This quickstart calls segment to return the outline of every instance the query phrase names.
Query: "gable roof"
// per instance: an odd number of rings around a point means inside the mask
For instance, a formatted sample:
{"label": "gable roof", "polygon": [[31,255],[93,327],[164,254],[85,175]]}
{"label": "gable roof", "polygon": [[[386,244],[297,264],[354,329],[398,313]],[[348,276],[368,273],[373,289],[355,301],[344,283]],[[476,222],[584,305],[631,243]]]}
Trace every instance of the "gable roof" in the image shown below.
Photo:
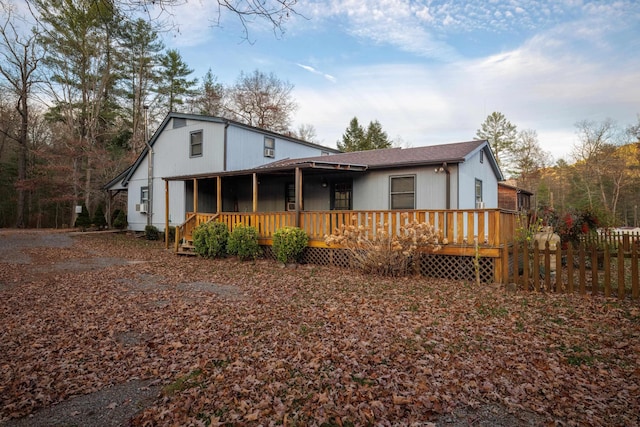
{"label": "gable roof", "polygon": [[337,149],[306,141],[290,136],[281,134],[268,130],[252,126],[239,122],[221,117],[186,113],[170,112],[165,117],[133,164],[122,173],[105,185],[103,188],[108,189],[115,186],[126,187],[130,178],[137,169],[149,151],[149,147],[153,147],[171,119],[177,118],[230,125],[240,128],[252,130],[258,133],[293,142],[310,147],[316,148],[331,153],[340,153]]}

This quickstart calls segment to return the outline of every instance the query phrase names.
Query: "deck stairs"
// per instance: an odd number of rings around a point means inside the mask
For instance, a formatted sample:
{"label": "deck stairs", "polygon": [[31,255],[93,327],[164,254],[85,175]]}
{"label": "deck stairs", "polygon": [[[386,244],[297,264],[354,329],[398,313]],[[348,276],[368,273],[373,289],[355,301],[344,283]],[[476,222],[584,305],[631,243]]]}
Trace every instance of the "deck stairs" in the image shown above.
{"label": "deck stairs", "polygon": [[179,244],[177,252],[176,251],[177,255],[192,256],[196,256],[197,254],[195,251],[195,247],[193,244],[193,240],[191,239],[183,238],[181,243]]}

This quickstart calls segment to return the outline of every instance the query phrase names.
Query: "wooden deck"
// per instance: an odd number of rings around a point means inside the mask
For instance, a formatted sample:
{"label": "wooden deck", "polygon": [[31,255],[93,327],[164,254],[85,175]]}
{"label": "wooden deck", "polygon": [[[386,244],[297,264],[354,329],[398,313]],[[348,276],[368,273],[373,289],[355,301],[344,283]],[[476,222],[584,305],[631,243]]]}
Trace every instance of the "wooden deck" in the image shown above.
{"label": "wooden deck", "polygon": [[390,233],[397,232],[406,220],[430,223],[441,232],[441,241],[446,243],[439,253],[449,255],[475,256],[476,252],[475,243],[477,238],[480,256],[499,258],[506,242],[511,242],[515,233],[517,213],[495,209],[473,209],[469,210],[352,211],[325,211],[230,213],[188,213],[185,223],[176,229],[176,251],[181,240],[191,240],[192,229],[205,222],[215,220],[226,224],[231,232],[237,224],[256,227],[258,231],[260,244],[271,245],[274,231],[286,226],[296,226],[301,228],[309,235],[309,247],[327,248],[323,237],[343,225],[352,225],[369,227],[375,232],[383,227]]}

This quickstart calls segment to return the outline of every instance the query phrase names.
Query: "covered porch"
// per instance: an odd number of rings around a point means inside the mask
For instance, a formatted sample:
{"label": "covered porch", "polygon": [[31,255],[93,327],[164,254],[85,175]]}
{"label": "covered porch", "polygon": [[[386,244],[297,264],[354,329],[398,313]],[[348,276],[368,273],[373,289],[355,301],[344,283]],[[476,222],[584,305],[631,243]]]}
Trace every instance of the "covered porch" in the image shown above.
{"label": "covered porch", "polygon": [[[352,178],[366,170],[352,165],[326,165],[320,168],[296,168],[292,170],[275,170],[201,176],[165,178],[165,205],[168,213],[170,201],[169,181],[182,180],[189,191],[186,200],[192,209],[186,211],[184,222],[176,226],[175,241],[169,242],[167,232],[165,244],[168,249],[172,245],[177,253],[192,241],[192,232],[200,224],[212,221],[224,222],[231,232],[237,224],[252,226],[258,230],[260,244],[267,248],[271,246],[274,231],[286,226],[301,227],[309,237],[309,253],[340,250],[325,244],[324,237],[343,225],[365,226],[375,232],[384,227],[391,233],[397,232],[406,220],[430,223],[440,231],[442,241],[446,242],[438,253],[430,256],[457,258],[456,264],[464,264],[477,258],[483,259],[488,265],[484,280],[502,282],[508,280],[508,246],[513,240],[516,230],[516,212],[494,209],[466,209],[352,210]],[[167,219],[165,230],[170,225]]]}

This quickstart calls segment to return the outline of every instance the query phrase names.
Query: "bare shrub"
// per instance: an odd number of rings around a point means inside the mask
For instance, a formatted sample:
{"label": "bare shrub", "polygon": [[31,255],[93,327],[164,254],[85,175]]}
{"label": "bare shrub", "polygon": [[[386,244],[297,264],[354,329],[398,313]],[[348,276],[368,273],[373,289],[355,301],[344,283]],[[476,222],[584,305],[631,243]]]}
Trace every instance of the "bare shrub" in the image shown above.
{"label": "bare shrub", "polygon": [[[390,230],[388,222],[377,224],[374,230],[370,215],[366,223],[371,225],[344,225],[334,230],[333,234],[325,236],[325,243],[330,246],[339,246],[348,250],[356,267],[367,273],[372,273],[384,276],[400,276],[408,274],[412,269],[412,261],[417,251],[435,252],[441,248],[441,244],[448,243],[440,239],[440,232],[433,226],[425,222],[409,221],[407,213],[402,216],[403,223],[398,228],[397,232]],[[352,220],[358,220],[355,215]]]}

